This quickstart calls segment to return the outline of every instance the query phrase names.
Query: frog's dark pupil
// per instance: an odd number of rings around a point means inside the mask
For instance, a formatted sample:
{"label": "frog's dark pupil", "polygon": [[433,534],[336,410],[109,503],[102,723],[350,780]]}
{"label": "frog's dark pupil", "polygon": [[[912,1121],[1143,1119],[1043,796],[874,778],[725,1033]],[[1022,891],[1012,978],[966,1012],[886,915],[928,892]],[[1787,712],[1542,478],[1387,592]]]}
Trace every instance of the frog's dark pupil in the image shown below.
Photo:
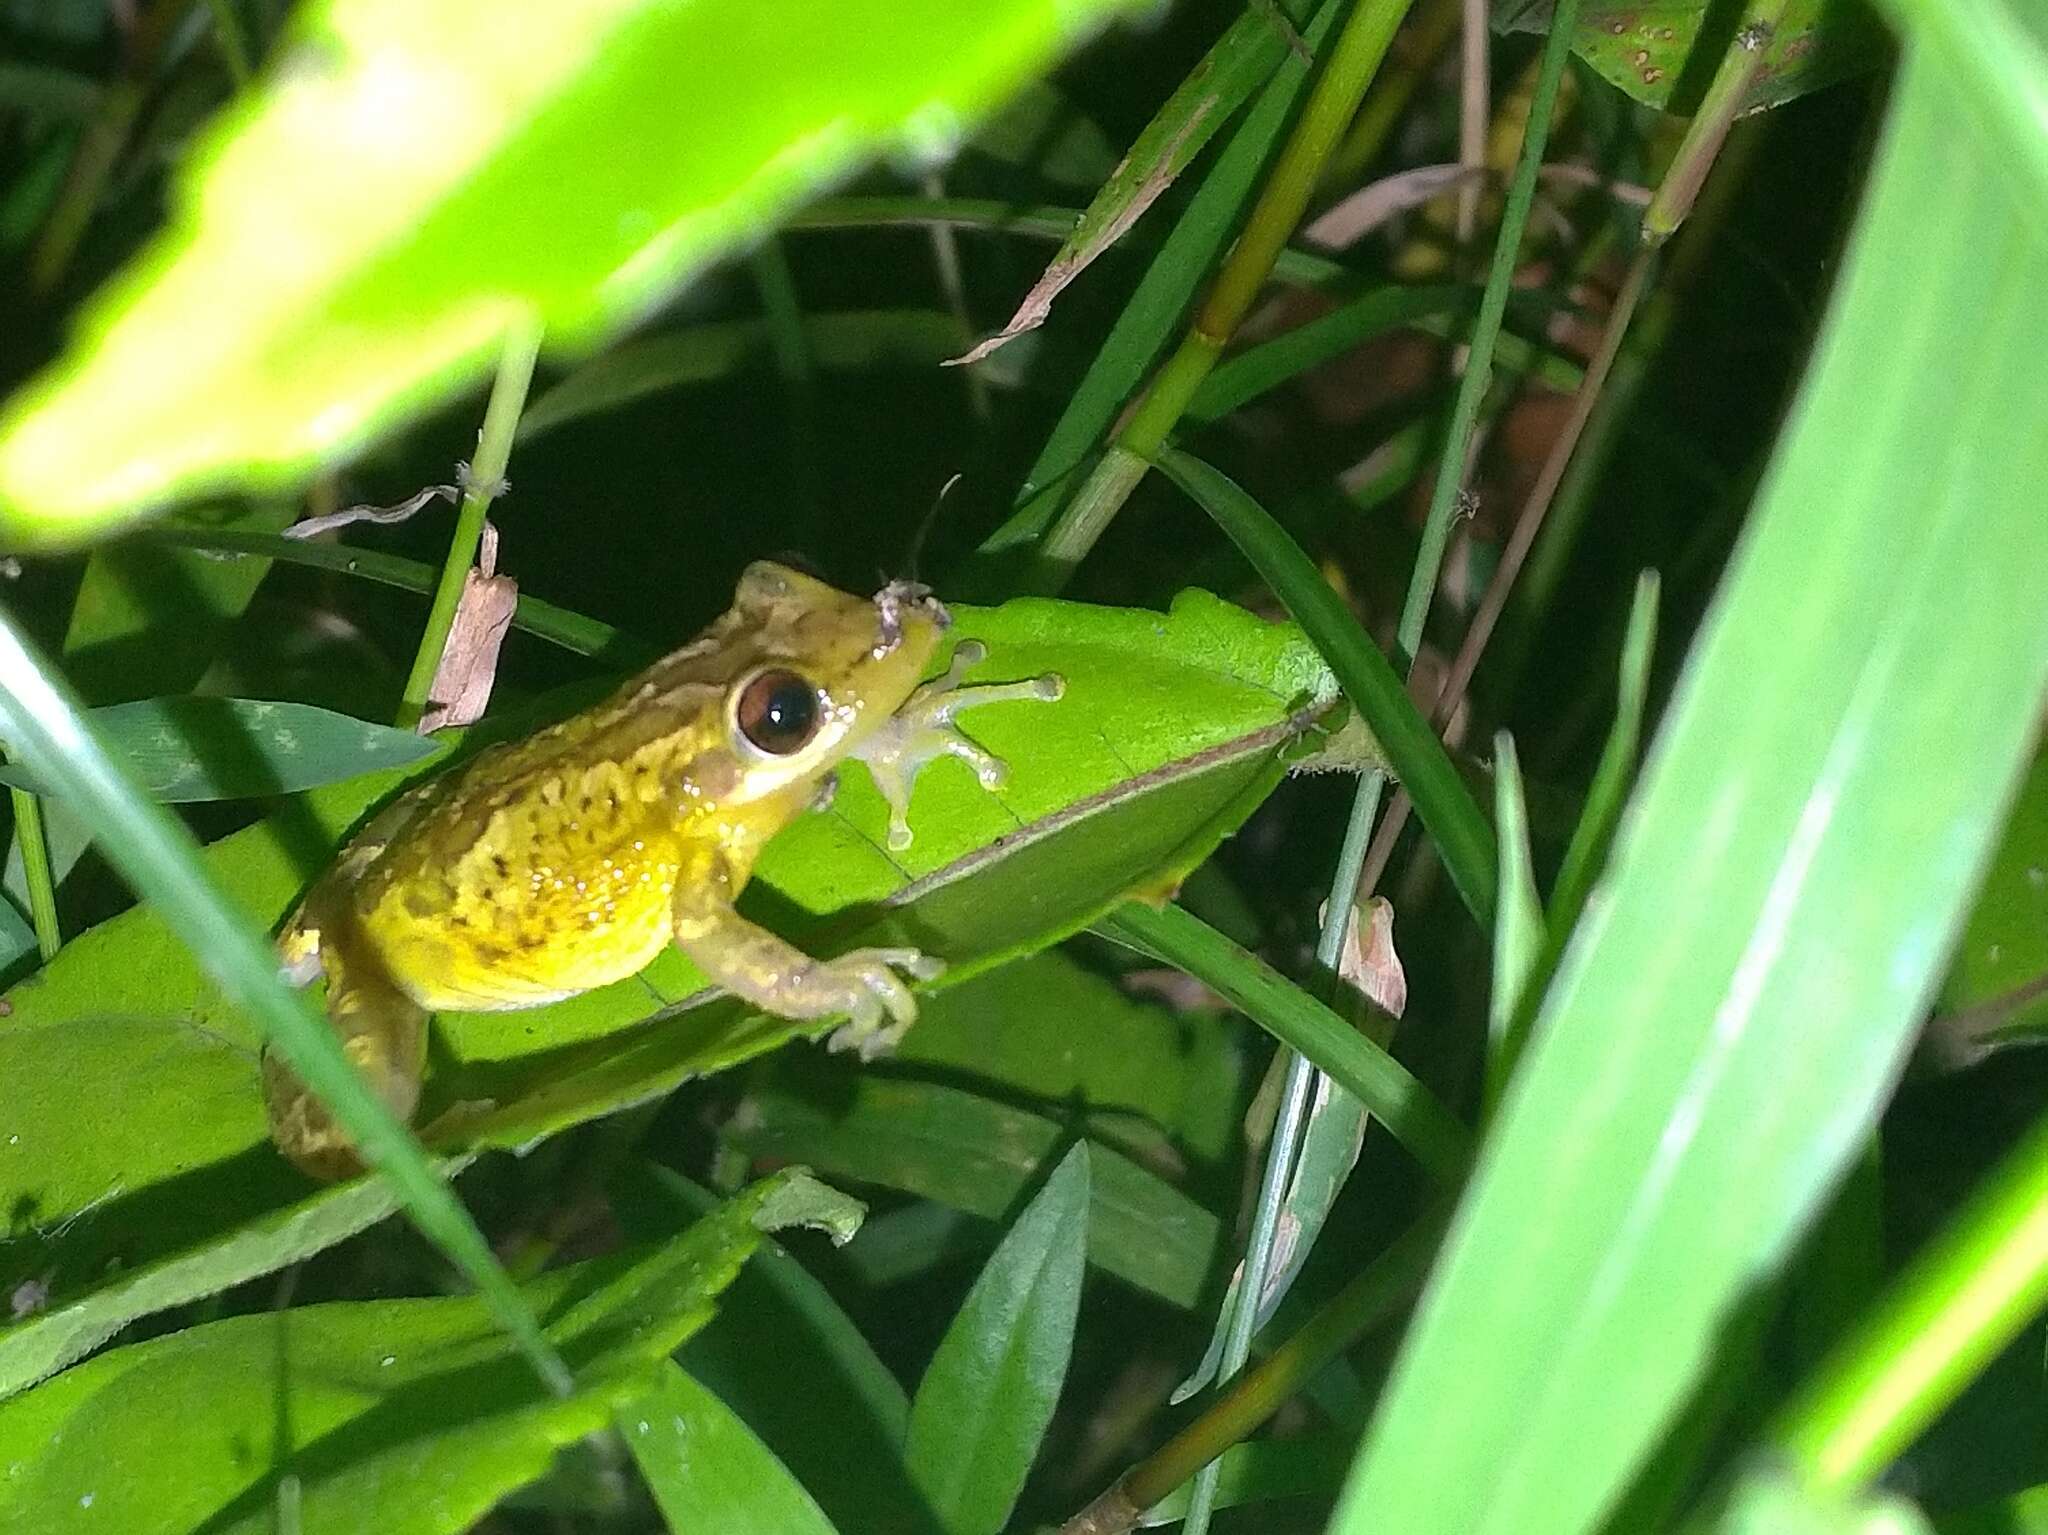
{"label": "frog's dark pupil", "polygon": [[818,724],[818,706],[816,692],[804,678],[790,671],[776,670],[762,673],[748,682],[739,699],[735,715],[739,729],[756,748],[772,755],[789,755],[808,743]]}

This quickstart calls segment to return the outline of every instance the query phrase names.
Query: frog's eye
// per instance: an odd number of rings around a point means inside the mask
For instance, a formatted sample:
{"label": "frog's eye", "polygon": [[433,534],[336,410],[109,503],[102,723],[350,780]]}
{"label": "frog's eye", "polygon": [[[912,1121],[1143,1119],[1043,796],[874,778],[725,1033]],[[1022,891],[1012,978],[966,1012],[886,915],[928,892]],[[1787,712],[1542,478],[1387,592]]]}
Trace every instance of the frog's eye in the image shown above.
{"label": "frog's eye", "polygon": [[757,674],[743,685],[734,705],[734,721],[741,735],[755,748],[771,756],[788,756],[800,750],[814,737],[821,720],[817,691],[805,678],[790,670],[768,669]]}

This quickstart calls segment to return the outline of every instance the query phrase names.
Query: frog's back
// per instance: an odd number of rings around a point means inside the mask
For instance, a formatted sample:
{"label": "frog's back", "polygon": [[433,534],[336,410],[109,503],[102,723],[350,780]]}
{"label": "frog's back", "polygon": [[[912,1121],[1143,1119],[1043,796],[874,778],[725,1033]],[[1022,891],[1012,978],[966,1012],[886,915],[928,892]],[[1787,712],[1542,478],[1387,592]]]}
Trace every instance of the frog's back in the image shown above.
{"label": "frog's back", "polygon": [[[491,748],[431,786],[357,883],[357,909],[400,984],[428,1008],[518,1007],[580,992],[638,972],[666,945],[680,854],[705,810],[683,791],[693,759],[713,741],[710,731],[677,728],[721,692],[709,681],[661,688],[649,672],[603,703],[520,741]],[[649,685],[658,687],[660,708],[647,708]]]}

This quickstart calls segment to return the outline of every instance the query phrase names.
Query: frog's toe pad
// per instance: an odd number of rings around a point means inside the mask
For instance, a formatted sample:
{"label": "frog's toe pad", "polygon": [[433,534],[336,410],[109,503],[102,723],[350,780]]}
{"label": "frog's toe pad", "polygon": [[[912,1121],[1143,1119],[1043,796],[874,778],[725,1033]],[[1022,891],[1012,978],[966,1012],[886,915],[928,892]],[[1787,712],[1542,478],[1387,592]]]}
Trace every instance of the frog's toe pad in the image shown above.
{"label": "frog's toe pad", "polygon": [[879,948],[854,951],[830,961],[827,968],[847,984],[849,1021],[828,1038],[828,1048],[835,1052],[855,1049],[865,1061],[892,1051],[917,1018],[916,999],[902,976],[925,982],[935,978],[945,970],[944,962],[912,948]]}

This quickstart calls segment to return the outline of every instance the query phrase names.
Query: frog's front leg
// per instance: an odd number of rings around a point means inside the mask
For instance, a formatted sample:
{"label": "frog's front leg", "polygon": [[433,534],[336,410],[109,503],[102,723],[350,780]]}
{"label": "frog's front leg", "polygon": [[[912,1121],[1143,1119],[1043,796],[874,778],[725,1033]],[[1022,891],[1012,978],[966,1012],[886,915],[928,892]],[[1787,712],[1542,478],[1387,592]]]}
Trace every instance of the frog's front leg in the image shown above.
{"label": "frog's front leg", "polygon": [[773,1015],[798,1021],[846,1014],[850,1021],[830,1037],[830,1049],[857,1049],[864,1060],[890,1051],[916,1019],[916,999],[899,971],[919,980],[931,980],[943,971],[943,963],[912,948],[861,949],[827,960],[817,959],[737,913],[732,904],[738,885],[723,857],[707,851],[697,866],[680,871],[673,903],[674,943],[718,985]]}
{"label": "frog's front leg", "polygon": [[879,726],[852,754],[865,762],[890,811],[888,846],[897,852],[912,844],[907,812],[916,777],[929,762],[950,755],[970,764],[984,789],[998,790],[1008,778],[1006,764],[962,733],[953,723],[960,711],[1005,701],[1055,701],[1064,694],[1064,680],[1055,672],[1018,682],[962,686],[965,672],[986,657],[986,647],[976,641],[963,641],[956,649],[946,673],[916,689],[890,719]]}

